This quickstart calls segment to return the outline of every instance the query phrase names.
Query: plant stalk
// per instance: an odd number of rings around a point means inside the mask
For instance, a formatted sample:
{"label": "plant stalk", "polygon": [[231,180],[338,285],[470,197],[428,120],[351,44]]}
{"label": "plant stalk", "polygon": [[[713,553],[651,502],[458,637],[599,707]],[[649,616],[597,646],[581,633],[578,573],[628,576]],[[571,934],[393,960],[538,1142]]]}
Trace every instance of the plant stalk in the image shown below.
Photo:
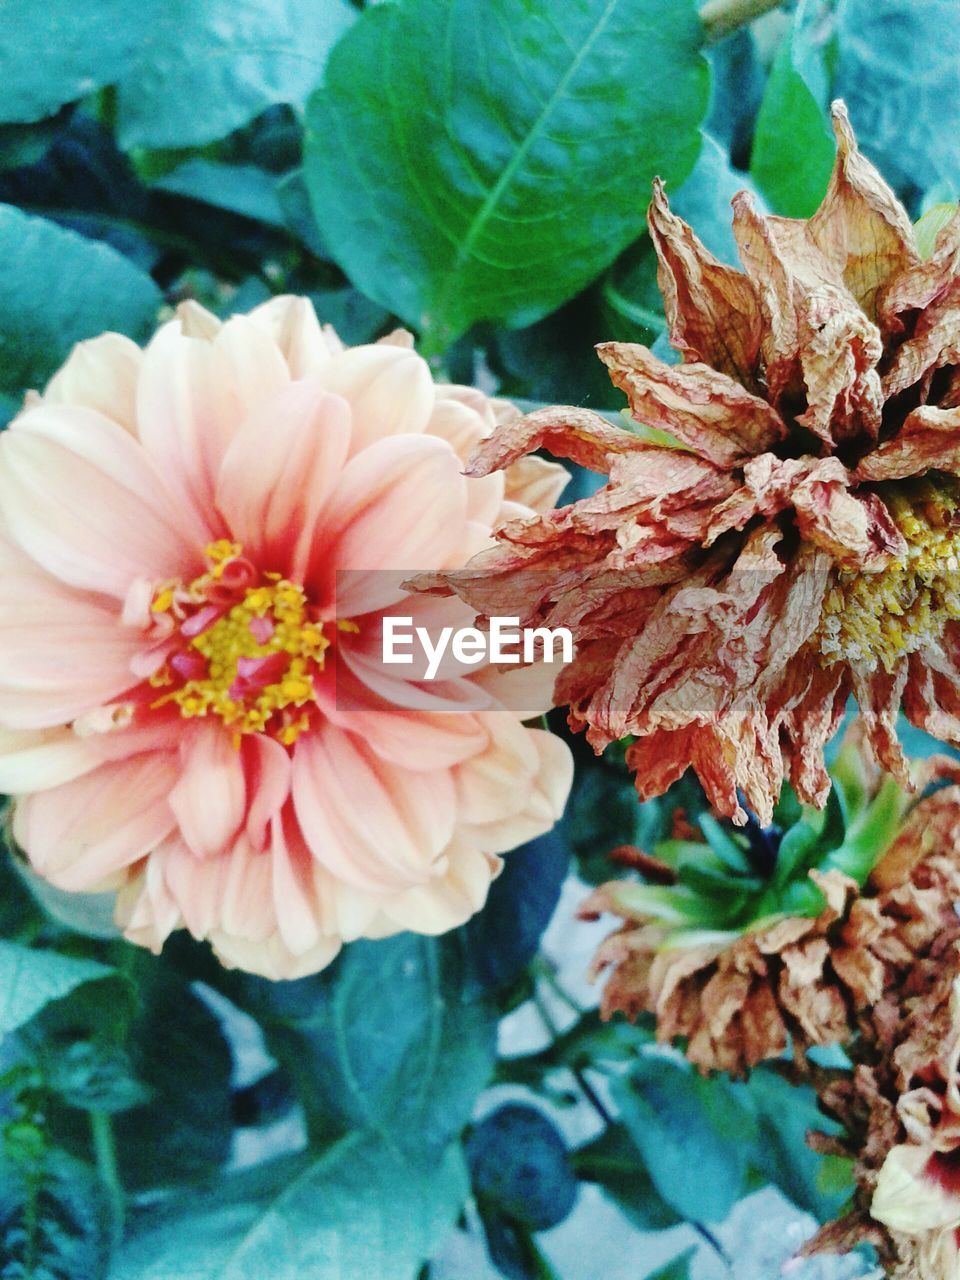
{"label": "plant stalk", "polygon": [[107,1111],[95,1110],[90,1112],[90,1119],[97,1170],[106,1191],[110,1213],[111,1237],[115,1248],[122,1236],[124,1219],[124,1195],[118,1168],[111,1116]]}
{"label": "plant stalk", "polygon": [[707,43],[714,43],[751,22],[758,17],[780,5],[781,0],[708,0],[700,9],[700,16],[707,32]]}

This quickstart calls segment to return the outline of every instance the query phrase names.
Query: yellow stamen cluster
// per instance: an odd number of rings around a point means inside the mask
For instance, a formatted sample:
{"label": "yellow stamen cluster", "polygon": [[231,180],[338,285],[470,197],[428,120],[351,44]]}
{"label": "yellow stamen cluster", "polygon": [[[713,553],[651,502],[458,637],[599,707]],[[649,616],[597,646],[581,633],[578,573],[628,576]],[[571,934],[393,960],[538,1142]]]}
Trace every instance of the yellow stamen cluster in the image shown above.
{"label": "yellow stamen cluster", "polygon": [[[324,668],[324,654],[330,643],[320,622],[310,621],[304,588],[275,574],[265,574],[263,583],[246,589],[243,598],[200,634],[190,638],[185,649],[205,658],[208,672],[201,678],[190,678],[155,704],[176,703],[184,717],[216,715],[234,732],[236,742],[245,733],[267,732],[289,746],[310,723],[306,708],[313,699],[313,675]],[[237,679],[240,659],[269,658],[280,653],[287,659],[272,682],[243,696],[232,696],[231,689]],[[185,588],[182,597],[203,607],[204,593],[212,581],[220,581],[229,562],[241,555],[240,547],[223,541],[206,549],[210,570]],[[152,612],[163,613],[174,609],[177,597],[173,589],[162,588],[153,599]],[[168,666],[151,678],[154,686],[170,685],[177,677]],[[268,620],[274,629],[266,639],[257,640],[257,620]]]}
{"label": "yellow stamen cluster", "polygon": [[816,638],[824,666],[842,661],[871,672],[881,666],[891,672],[903,657],[937,641],[948,621],[960,618],[960,496],[951,484],[935,485],[925,480],[881,494],[908,547],[907,555],[878,572],[839,571],[835,584],[827,592]]}

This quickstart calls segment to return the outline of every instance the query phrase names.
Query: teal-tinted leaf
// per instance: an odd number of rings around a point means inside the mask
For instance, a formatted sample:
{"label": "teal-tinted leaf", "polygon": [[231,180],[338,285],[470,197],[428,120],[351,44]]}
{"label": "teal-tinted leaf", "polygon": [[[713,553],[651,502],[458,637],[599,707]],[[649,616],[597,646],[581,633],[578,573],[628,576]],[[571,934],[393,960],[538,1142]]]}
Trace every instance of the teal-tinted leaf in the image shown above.
{"label": "teal-tinted leaf", "polygon": [[654,1185],[638,1148],[623,1125],[618,1123],[610,1125],[595,1139],[573,1152],[574,1167],[579,1178],[597,1184],[617,1205],[634,1226],[644,1231],[667,1230],[682,1220],[679,1214],[665,1201]]}
{"label": "teal-tinted leaf", "polygon": [[722,864],[730,871],[736,873],[743,873],[751,871],[751,865],[746,852],[734,837],[709,813],[703,813],[699,819],[699,824],[710,848]]}
{"label": "teal-tinted leaf", "polygon": [[757,120],[750,167],[752,177],[777,214],[804,218],[813,213],[823,196],[833,164],[835,149],[825,112],[830,89],[827,67],[827,43],[830,38],[829,14],[822,0],[800,0],[789,30],[781,44],[772,67]]}
{"label": "teal-tinted leaf", "polygon": [[307,1280],[412,1280],[423,1260],[434,1252],[452,1226],[469,1189],[460,1147],[449,1148],[438,1158],[402,1156],[391,1146],[363,1134],[351,1134],[319,1155],[282,1159],[222,1182],[216,1191],[204,1196],[199,1193],[144,1217],[135,1226],[111,1273],[111,1280],[168,1280],[185,1277],[207,1280]]}
{"label": "teal-tinted leaf", "polygon": [[493,1071],[496,1019],[491,1001],[466,991],[461,939],[455,934],[443,940],[406,934],[378,942],[354,942],[328,971],[314,978],[278,984],[251,978],[241,979],[236,1000],[262,1023],[272,1052],[293,1076],[314,1132],[332,1135],[358,1127],[389,1135],[392,1141],[422,1149],[443,1145],[468,1121],[475,1099]]}
{"label": "teal-tinted leaf", "polygon": [[495,1210],[492,1206],[479,1205],[479,1211],[490,1259],[501,1275],[510,1280],[561,1280],[544,1256],[530,1230]]}
{"label": "teal-tinted leaf", "polygon": [[45,219],[27,216],[11,206],[0,205],[0,338],[0,388],[13,393],[43,385],[76,343],[110,328],[140,338],[150,326],[160,302],[161,294],[151,279],[109,246],[88,240]]}
{"label": "teal-tinted leaf", "polygon": [[707,68],[699,51],[703,33],[693,0],[571,0],[560,9],[548,0],[489,0],[483,6],[458,0],[408,0],[403,4],[370,6],[332,54],[322,87],[310,102],[304,169],[320,229],[334,256],[358,288],[429,335],[429,345],[441,350],[481,318],[517,326],[532,323],[583,288],[639,233],[652,176],[680,182],[691,170],[700,143],[697,128],[707,106]]}
{"label": "teal-tinted leaf", "polygon": [[325,261],[329,259],[329,250],[319,231],[314,218],[302,170],[296,169],[283,177],[277,184],[276,193],[286,226],[300,240],[313,256]]}
{"label": "teal-tinted leaf", "polygon": [[110,976],[114,971],[92,960],[69,957],[56,952],[30,948],[6,941],[0,941],[0,1038],[27,1023],[49,1003],[64,998],[83,983]]}
{"label": "teal-tinted leaf", "polygon": [[550,833],[514,851],[506,858],[503,871],[491,887],[485,908],[465,926],[465,943],[471,966],[482,985],[492,989],[505,987],[515,980],[537,952],[541,936],[553,914],[569,864],[569,854],[566,844],[558,834]]}
{"label": "teal-tinted leaf", "polygon": [[648,1275],[644,1280],[690,1280],[690,1264],[696,1253],[696,1248],[692,1246],[663,1267]]}
{"label": "teal-tinted leaf", "polygon": [[193,157],[153,183],[155,189],[186,197],[277,227],[286,227],[286,221],[277,196],[277,177],[268,171],[253,165],[227,164],[198,157]]}
{"label": "teal-tinted leaf", "polygon": [[809,1130],[833,1133],[838,1127],[819,1110],[813,1090],[805,1086],[795,1086],[767,1068],[759,1067],[753,1071],[746,1085],[739,1086],[751,1100],[757,1120],[758,1141],[750,1159],[766,1180],[776,1185],[798,1208],[814,1214],[821,1223],[835,1217],[852,1190],[852,1183],[831,1189],[825,1174],[825,1158],[810,1149],[806,1142],[806,1135]]}
{"label": "teal-tinted leaf", "polygon": [[757,191],[749,175],[733,167],[728,153],[710,134],[705,134],[701,151],[693,171],[686,181],[674,191],[668,193],[673,211],[691,225],[708,249],[723,261],[739,267],[740,263],[732,228],[731,200],[739,191],[748,190],[754,194],[757,207],[766,212],[766,203]]}
{"label": "teal-tinted leaf", "polygon": [[751,1114],[736,1097],[731,1086],[720,1077],[705,1080],[685,1065],[665,1056],[648,1054],[635,1065],[629,1075],[615,1079],[613,1089],[623,1122],[640,1151],[656,1190],[684,1219],[716,1221],[724,1217],[740,1195],[747,1166],[747,1154],[755,1131]]}
{"label": "teal-tinted leaf", "polygon": [[0,1274],[13,1280],[102,1280],[106,1277],[110,1254],[109,1211],[101,1185],[89,1167],[59,1151],[38,1149],[34,1161],[0,1154]]}
{"label": "teal-tinted leaf", "polygon": [[738,164],[746,162],[740,158],[748,156],[755,118],[762,98],[766,75],[751,28],[747,26],[732,34],[708,50],[707,57],[711,64],[713,89],[711,110],[706,125],[707,131],[719,141]]}
{"label": "teal-tinted leaf", "polygon": [[58,924],[74,932],[101,938],[119,938],[120,931],[115,924],[113,917],[116,899],[114,894],[91,894],[73,893],[59,889],[35,873],[24,858],[12,857],[10,863],[35,900],[48,916]]}
{"label": "teal-tinted leaf", "polygon": [[52,114],[62,105],[85,96],[118,78],[127,68],[145,36],[163,0],[99,0],[94,4],[78,4],[71,0],[49,0],[39,7],[34,0],[4,0],[2,19],[6,37],[0,43],[0,121],[36,121]]}
{"label": "teal-tinted leaf", "polygon": [[886,0],[879,5],[870,0],[842,0],[837,11],[838,52],[836,92],[846,100],[859,143],[892,184],[924,191],[939,182],[960,183],[960,12],[956,0],[927,0],[919,5],[912,0]]}
{"label": "teal-tinted leaf", "polygon": [[475,1196],[530,1230],[545,1230],[557,1225],[567,1217],[576,1201],[577,1184],[563,1138],[545,1114],[537,1108],[521,1103],[506,1103],[491,1113],[473,1127],[466,1145],[466,1155]]}
{"label": "teal-tinted leaf", "polygon": [[806,820],[799,820],[785,834],[779,846],[772,886],[774,890],[783,889],[790,881],[807,867],[816,847],[817,839],[817,832]]}
{"label": "teal-tinted leaf", "polygon": [[904,807],[904,795],[898,784],[888,777],[869,806],[851,827],[842,845],[826,861],[825,865],[840,871],[863,884],[893,840],[898,830]]}
{"label": "teal-tinted leaf", "polygon": [[164,148],[199,146],[226,136],[275,103],[286,103],[301,107],[320,80],[329,50],[354,19],[354,9],[344,0],[165,0],[133,67],[120,83],[118,97],[118,134],[122,147]]}
{"label": "teal-tinted leaf", "polygon": [[13,124],[0,126],[0,170],[33,165],[42,159],[55,137],[63,122],[59,115],[33,124]]}

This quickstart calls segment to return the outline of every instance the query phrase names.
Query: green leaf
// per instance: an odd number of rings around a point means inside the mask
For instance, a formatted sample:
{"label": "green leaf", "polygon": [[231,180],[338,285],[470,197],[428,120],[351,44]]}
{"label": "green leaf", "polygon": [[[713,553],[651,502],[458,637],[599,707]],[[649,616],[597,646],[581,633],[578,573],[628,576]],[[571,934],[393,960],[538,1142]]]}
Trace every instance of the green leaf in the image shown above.
{"label": "green leaf", "polygon": [[318,977],[277,984],[247,977],[240,980],[236,1000],[262,1023],[270,1049],[294,1078],[314,1135],[332,1136],[359,1127],[419,1148],[441,1147],[468,1122],[476,1097],[493,1072],[496,1020],[493,1004],[485,997],[464,992],[465,968],[458,934],[442,940],[405,933],[379,942],[354,942],[326,972]]}
{"label": "green leaf", "polygon": [[565,842],[555,833],[550,833],[510,853],[505,862],[503,872],[493,884],[484,909],[465,926],[465,944],[471,965],[482,985],[491,989],[503,988],[515,980],[537,952],[540,939],[553,914],[569,864],[569,853]]}
{"label": "green leaf", "polygon": [[469,1189],[459,1146],[449,1147],[440,1159],[405,1156],[369,1135],[351,1134],[320,1154],[279,1160],[223,1182],[217,1190],[205,1197],[198,1194],[146,1217],[137,1225],[111,1273],[111,1280],[163,1280],[189,1276],[201,1280],[248,1280],[267,1276],[275,1280],[409,1280],[436,1249],[455,1220]]}
{"label": "green leaf", "polygon": [[645,1280],[689,1280],[690,1274],[690,1264],[697,1251],[695,1247],[691,1247],[675,1258],[665,1266],[648,1275]]}
{"label": "green leaf", "polygon": [[110,1256],[109,1211],[103,1191],[91,1168],[61,1152],[42,1148],[42,1140],[32,1159],[16,1158],[0,1152],[0,1263],[4,1265],[3,1276],[18,1280],[104,1280]]}
{"label": "green leaf", "polygon": [[74,958],[54,952],[30,948],[6,941],[0,941],[0,1037],[16,1030],[28,1022],[47,1005],[68,995],[83,983],[110,976],[115,972],[109,968],[92,960]]}
{"label": "green leaf", "polygon": [[148,31],[163,0],[102,0],[89,4],[78,4],[73,0],[48,0],[40,6],[33,0],[4,0],[2,15],[7,38],[0,42],[0,122],[32,122],[52,114],[62,105],[85,96],[118,78],[126,70]]}
{"label": "green leaf", "polygon": [[202,145],[226,136],[272,105],[282,103],[302,107],[321,77],[328,52],[356,15],[345,0],[181,0],[165,0],[133,67],[120,83],[117,104],[119,141],[123,147],[176,148]]}
{"label": "green leaf", "polygon": [[804,218],[812,214],[823,197],[834,161],[835,147],[824,110],[830,93],[825,45],[828,33],[825,27],[822,0],[800,0],[790,28],[779,48],[766,86],[757,121],[750,164],[751,175],[776,214]]}
{"label": "green leaf", "polygon": [[676,1059],[650,1053],[640,1060],[627,1076],[615,1078],[612,1087],[622,1119],[643,1158],[656,1190],[685,1219],[715,1221],[723,1218],[740,1196],[747,1167],[747,1155],[754,1130],[752,1117],[723,1078],[704,1079]]}
{"label": "green leaf", "polygon": [[152,183],[153,188],[202,202],[275,227],[286,227],[286,221],[277,196],[277,176],[254,165],[230,164],[194,157]]}
{"label": "green leaf", "polygon": [[847,102],[860,145],[894,187],[924,191],[943,181],[956,188],[960,181],[960,25],[956,0],[926,0],[919,5],[913,0],[842,0],[837,9],[838,51],[836,90]]}
{"label": "green leaf", "polygon": [[677,1225],[683,1219],[664,1199],[655,1187],[638,1148],[623,1124],[611,1124],[596,1138],[573,1152],[574,1167],[579,1178],[595,1183],[613,1200],[633,1225],[644,1231],[662,1231]]}
{"label": "green leaf", "polygon": [[681,182],[695,162],[708,93],[708,72],[699,50],[704,35],[693,0],[570,0],[561,9],[549,0],[490,0],[482,5],[456,0],[411,0],[369,7],[331,55],[323,85],[308,105],[305,172],[319,226],[332,254],[358,288],[426,333],[428,348],[443,350],[479,319],[519,326],[532,323],[576,293],[608,265],[641,230],[652,177]]}
{"label": "green leaf", "polygon": [[521,1103],[506,1103],[485,1117],[472,1130],[465,1146],[474,1195],[525,1228],[538,1231],[556,1226],[566,1218],[575,1204],[578,1188],[564,1141],[554,1125],[540,1109]]}
{"label": "green leaf", "polygon": [[760,1066],[752,1072],[748,1082],[738,1087],[748,1095],[754,1107],[758,1125],[758,1140],[750,1161],[767,1180],[775,1185],[799,1208],[814,1214],[821,1223],[835,1217],[852,1190],[850,1175],[836,1187],[830,1188],[825,1173],[825,1158],[810,1149],[805,1142],[808,1130],[833,1133],[839,1128],[819,1110],[813,1090],[805,1086],[794,1086],[773,1071]]}
{"label": "green leaf", "polygon": [[107,245],[90,241],[45,219],[28,216],[11,206],[0,205],[0,333],[0,389],[14,393],[43,385],[77,342],[111,328],[141,338],[151,325],[161,300],[160,291],[148,276]]}

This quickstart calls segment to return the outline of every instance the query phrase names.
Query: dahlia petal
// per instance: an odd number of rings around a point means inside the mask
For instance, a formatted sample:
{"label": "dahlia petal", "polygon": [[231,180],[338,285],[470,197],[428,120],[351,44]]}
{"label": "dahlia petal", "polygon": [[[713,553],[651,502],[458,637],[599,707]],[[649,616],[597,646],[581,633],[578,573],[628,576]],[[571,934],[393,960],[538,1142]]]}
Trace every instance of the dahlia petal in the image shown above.
{"label": "dahlia petal", "polygon": [[274,935],[264,942],[253,942],[245,938],[228,935],[222,931],[215,930],[209,936],[219,961],[229,968],[237,968],[273,981],[294,980],[322,971],[335,957],[342,946],[339,937],[325,937],[314,949],[302,955],[294,955],[286,947],[278,935]]}
{"label": "dahlia petal", "polygon": [[76,736],[71,730],[58,728],[25,731],[0,728],[0,792],[14,796],[43,791],[66,784],[98,767],[103,759],[89,742]]}
{"label": "dahlia petal", "polygon": [[118,891],[114,918],[128,940],[159,954],[169,934],[182,925],[182,917],[178,906],[166,885],[164,874],[163,846],[161,845],[126,881]]}
{"label": "dahlia petal", "polygon": [[215,514],[214,497],[217,477],[227,449],[242,420],[270,395],[290,380],[287,366],[277,346],[266,331],[244,317],[232,317],[211,340],[186,336],[177,320],[161,328],[144,353],[137,403],[140,436],[146,450],[191,508],[207,522],[208,541],[226,532]]}
{"label": "dahlia petal", "polygon": [[219,925],[226,885],[233,859],[233,852],[199,859],[182,840],[174,838],[168,841],[162,850],[153,855],[163,864],[165,886],[180,910],[185,926],[196,940],[203,940]]}
{"label": "dahlia petal", "polygon": [[911,225],[905,210],[876,169],[859,151],[844,104],[838,101],[833,104],[831,113],[837,142],[836,161],[827,191],[820,206],[807,223],[807,233],[825,257],[840,273],[846,286],[868,317],[876,319],[878,291],[898,273],[915,265],[919,261]]}
{"label": "dahlia petal", "polygon": [[513,463],[504,474],[505,484],[504,494],[506,501],[541,514],[553,509],[571,479],[571,475],[563,465],[535,456],[528,456]]}
{"label": "dahlia petal", "polygon": [[772,406],[746,390],[738,381],[704,364],[665,365],[641,345],[625,343],[603,343],[596,348],[613,381],[629,398],[631,415],[640,423],[667,431],[703,458],[719,466],[733,466],[758,453],[762,453],[786,436],[786,425]]}
{"label": "dahlia petal", "polygon": [[317,861],[342,881],[383,894],[428,879],[430,865],[452,836],[456,819],[453,782],[448,772],[417,773],[378,761],[360,739],[327,725],[321,730],[299,739],[294,754],[292,788],[295,811],[307,844]]}
{"label": "dahlia petal", "polygon": [[241,753],[232,745],[229,733],[220,722],[192,726],[182,745],[179,778],[171,792],[169,801],[183,837],[192,854],[201,859],[221,855],[235,837],[245,817],[246,787]]}
{"label": "dahlia petal", "polygon": [[38,564],[70,585],[124,598],[131,582],[137,577],[172,578],[197,563],[201,544],[193,541],[194,530],[144,453],[125,429],[91,410],[42,404],[16,418],[0,442],[0,506],[12,537]]}
{"label": "dahlia petal", "polygon": [[898,273],[889,280],[878,296],[878,308],[881,327],[887,336],[896,336],[903,332],[911,312],[925,312],[954,282],[960,269],[960,208],[938,234],[933,253],[930,258]]}
{"label": "dahlia petal", "polygon": [[0,720],[9,727],[38,728],[61,725],[122,693],[135,682],[129,666],[137,647],[136,637],[118,627],[115,606],[109,610],[97,597],[81,596],[45,574],[14,545],[0,536]]}
{"label": "dahlia petal", "polygon": [[870,1216],[894,1230],[913,1235],[940,1228],[960,1226],[960,1197],[941,1186],[934,1179],[923,1176],[933,1148],[902,1143],[889,1151],[878,1175],[870,1209]]}
{"label": "dahlia petal", "polygon": [[[388,606],[399,598],[397,572],[446,566],[455,553],[466,513],[466,486],[455,454],[445,442],[426,436],[399,435],[377,442],[356,456],[346,465],[335,495],[315,537],[314,559],[346,571],[337,590],[338,615],[347,618]],[[422,494],[429,493],[432,499],[425,508]]]}
{"label": "dahlia petal", "polygon": [[342,396],[350,403],[352,420],[352,451],[355,455],[388,436],[419,434],[427,429],[435,401],[434,385],[426,362],[409,348],[386,344],[372,344],[350,348],[332,357],[323,369],[323,380],[327,389]]}
{"label": "dahlia petal", "polygon": [[427,935],[439,935],[463,924],[484,906],[491,883],[499,873],[502,864],[500,859],[478,849],[467,840],[457,838],[442,854],[447,871],[424,885],[415,887],[384,901],[381,909],[394,926]]}
{"label": "dahlia petal", "polygon": [[661,180],[655,179],[648,217],[649,232],[659,260],[658,281],[663,295],[671,344],[690,362],[703,362],[739,381],[748,390],[757,391],[757,372],[763,323],[756,291],[745,274],[720,262],[701,242],[690,227],[671,213]]}
{"label": "dahlia petal", "polygon": [[613,426],[597,413],[568,405],[542,409],[506,423],[494,434],[477,447],[464,472],[469,477],[479,477],[510,466],[534,450],[542,448],[558,457],[566,458],[588,469],[599,472],[607,471],[611,457],[644,448],[643,442],[630,432]]}
{"label": "dahlia petal", "polygon": [[272,886],[279,936],[289,951],[295,955],[307,954],[322,941],[313,875],[313,863],[309,852],[304,845],[295,824],[291,823],[286,831],[279,818],[272,821],[272,836],[269,856],[272,867]]}
{"label": "dahlia petal", "polygon": [[960,474],[960,408],[940,409],[933,406],[920,406],[908,415],[899,434],[879,445],[877,449],[862,459],[855,474],[857,479],[870,481],[895,479],[922,474],[932,469]]}
{"label": "dahlia petal", "polygon": [[908,663],[903,661],[894,673],[889,673],[881,669],[868,673],[856,667],[851,668],[852,685],[867,739],[878,763],[908,790],[913,790],[913,783],[897,735],[896,724],[908,673]]}
{"label": "dahlia petal", "polygon": [[289,797],[291,781],[291,758],[286,749],[276,740],[261,734],[246,736],[241,747],[241,751],[246,782],[246,793],[249,798],[245,831],[254,850],[263,849],[269,823],[279,813]]}
{"label": "dahlia petal", "polygon": [[226,866],[216,930],[223,934],[263,944],[277,931],[277,904],[274,899],[272,860],[268,849],[258,849],[241,835],[226,856]]}
{"label": "dahlia petal", "polygon": [[246,419],[227,449],[217,481],[216,501],[234,537],[254,560],[299,581],[304,573],[317,519],[337,485],[350,445],[350,417],[348,404],[340,397],[325,392],[317,377],[292,383],[270,396]]}
{"label": "dahlia petal", "polygon": [[175,319],[183,336],[212,342],[222,327],[222,321],[212,312],[193,299],[187,299],[176,306]]}
{"label": "dahlia petal", "polygon": [[879,330],[864,314],[834,266],[828,262],[799,221],[760,216],[746,191],[734,197],[734,232],[745,269],[757,289],[766,322],[762,350],[768,394],[774,406],[789,397],[806,396],[807,410],[797,420],[831,447],[862,432],[876,439],[880,425],[882,390],[876,366],[883,353]]}
{"label": "dahlia petal", "polygon": [[152,753],[106,764],[59,787],[27,796],[16,802],[13,833],[36,870],[60,889],[95,892],[110,886],[110,880],[119,872],[154,850],[173,828],[176,820],[168,801],[177,776],[176,758],[169,753]]}
{"label": "dahlia petal", "polygon": [[142,357],[141,348],[121,334],[107,333],[98,337],[76,344],[66,362],[50,381],[43,394],[43,402],[89,408],[119,424],[136,436],[136,392]]}
{"label": "dahlia petal", "polygon": [[275,297],[255,308],[249,314],[249,319],[269,332],[287,363],[291,378],[296,380],[316,374],[323,369],[330,357],[344,348],[329,327],[321,328],[312,303],[308,298],[285,295]]}
{"label": "dahlia petal", "polygon": [[435,403],[426,427],[426,433],[444,440],[450,445],[461,462],[465,464],[478,445],[489,435],[493,424],[492,415],[485,405],[457,393],[467,389],[455,387],[437,387]]}
{"label": "dahlia petal", "polygon": [[[529,729],[524,731],[534,752],[533,768],[525,772],[525,791],[519,807],[507,812],[503,798],[493,802],[471,825],[470,830],[477,843],[488,853],[505,853],[549,831],[562,817],[573,779],[573,760],[568,745],[549,731]],[[458,775],[466,774],[468,765],[458,770]],[[458,791],[462,784],[458,776]]]}

